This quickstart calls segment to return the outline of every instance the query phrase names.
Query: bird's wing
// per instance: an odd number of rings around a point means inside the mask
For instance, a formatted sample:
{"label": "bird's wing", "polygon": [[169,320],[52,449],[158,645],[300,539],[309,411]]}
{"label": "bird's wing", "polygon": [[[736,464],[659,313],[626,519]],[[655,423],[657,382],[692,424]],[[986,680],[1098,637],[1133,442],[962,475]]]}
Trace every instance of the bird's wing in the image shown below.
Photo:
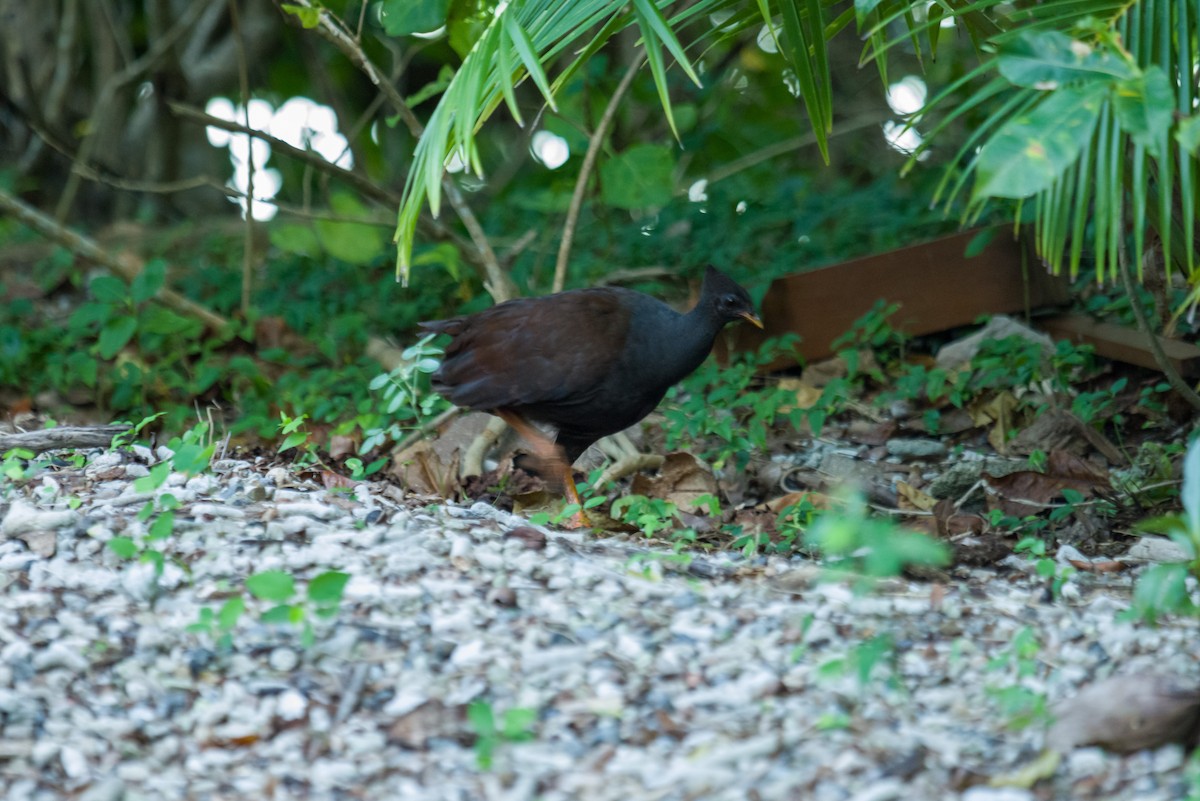
{"label": "bird's wing", "polygon": [[486,410],[551,403],[576,402],[588,399],[610,376],[624,346],[633,308],[629,298],[637,293],[611,288],[594,288],[544,297],[513,300],[469,316],[421,324],[428,330],[452,335],[441,367],[433,377],[434,388],[457,405]]}

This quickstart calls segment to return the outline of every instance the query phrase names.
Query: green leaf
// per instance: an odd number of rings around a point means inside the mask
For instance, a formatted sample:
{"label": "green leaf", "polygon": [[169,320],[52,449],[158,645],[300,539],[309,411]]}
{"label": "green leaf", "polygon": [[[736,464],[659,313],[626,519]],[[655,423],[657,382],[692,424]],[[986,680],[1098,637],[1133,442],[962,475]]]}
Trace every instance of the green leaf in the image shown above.
{"label": "green leaf", "polygon": [[[547,77],[543,69],[534,44],[525,30],[518,22],[514,13],[510,10],[503,18],[505,32],[530,76],[552,110],[557,111],[556,103]],[[505,47],[502,42],[500,48]]]}
{"label": "green leaf", "polygon": [[260,620],[264,623],[273,624],[289,624],[293,622],[293,617],[294,607],[289,604],[280,604],[266,611],[260,616]]}
{"label": "green leaf", "polygon": [[1167,142],[1167,133],[1172,120],[1174,95],[1170,80],[1160,66],[1151,65],[1137,78],[1120,82],[1116,88],[1114,105],[1121,128],[1130,134],[1134,141],[1156,156],[1161,156],[1162,146]]}
{"label": "green leaf", "polygon": [[243,613],[245,608],[245,603],[243,597],[239,595],[228,599],[222,606],[217,617],[217,624],[221,630],[226,631],[233,629]]}
{"label": "green leaf", "polygon": [[1187,451],[1183,466],[1183,484],[1181,490],[1181,500],[1185,513],[1189,535],[1200,542],[1200,436],[1192,441]]}
{"label": "green leaf", "polygon": [[123,315],[107,321],[101,329],[98,342],[99,348],[99,355],[106,360],[114,358],[131,339],[137,328],[137,321],[133,316]]}
{"label": "green leaf", "polygon": [[162,486],[165,482],[171,471],[171,462],[162,462],[150,469],[149,475],[135,479],[134,484],[134,490],[140,493],[151,492]]}
{"label": "green leaf", "polygon": [[173,533],[175,515],[173,511],[168,511],[159,515],[151,526],[146,537],[147,541],[155,541],[167,538]]}
{"label": "green leaf", "polygon": [[502,717],[501,735],[508,740],[516,740],[525,739],[530,736],[530,730],[537,719],[537,711],[530,708],[516,707],[506,710]]}
{"label": "green leaf", "polygon": [[1098,50],[1059,31],[1053,30],[1023,30],[1003,44],[996,59],[1000,73],[1014,85],[1043,89],[1052,89],[1077,81],[1129,79],[1134,77],[1134,70],[1127,62],[1105,50]]}
{"label": "green leaf", "polygon": [[663,206],[670,202],[673,194],[673,174],[675,163],[672,151],[663,145],[639,144],[630,148],[618,156],[604,163],[600,169],[602,184],[602,197],[605,203],[613,207],[632,210]]}
{"label": "green leaf", "polygon": [[130,293],[134,302],[139,303],[145,302],[155,296],[164,284],[166,272],[165,262],[161,259],[153,259],[147,263],[143,269],[134,279],[130,287]]}
{"label": "green leaf", "polygon": [[291,598],[294,593],[294,581],[291,574],[277,570],[268,570],[249,576],[246,581],[247,590],[257,598],[264,600],[282,602]]}
{"label": "green leaf", "polygon": [[404,36],[416,33],[425,33],[433,31],[445,25],[450,5],[450,0],[382,0],[378,14],[388,36]]}
{"label": "green leaf", "polygon": [[1139,579],[1135,588],[1133,600],[1133,611],[1145,619],[1153,623],[1163,614],[1190,612],[1195,607],[1190,599],[1186,584],[1189,573],[1185,564],[1157,564],[1147,568]]}
{"label": "green leaf", "polygon": [[468,705],[467,712],[467,720],[479,737],[490,737],[495,735],[496,731],[493,707],[489,702],[477,701]]}
{"label": "green leaf", "polygon": [[307,592],[309,599],[319,604],[335,604],[341,601],[345,586],[351,576],[347,573],[335,571],[329,571],[320,574],[312,579],[308,585]]}
{"label": "green leaf", "polygon": [[116,536],[107,541],[108,548],[121,558],[127,559],[131,558],[137,554],[138,550],[137,546],[131,538],[123,536]]}
{"label": "green leaf", "polygon": [[311,226],[291,223],[271,225],[269,232],[269,240],[275,247],[284,252],[315,258],[321,255],[322,250],[319,238]]}
{"label": "green leaf", "polygon": [[200,443],[186,442],[188,443],[172,443],[174,454],[172,461],[175,470],[191,475],[198,475],[207,469],[215,452],[215,444],[204,445]]}
{"label": "green leaf", "polygon": [[90,287],[93,297],[100,302],[117,304],[126,302],[129,297],[129,287],[121,279],[108,275],[101,275],[91,281]]}
{"label": "green leaf", "polygon": [[1200,114],[1195,114],[1180,121],[1175,137],[1179,144],[1189,153],[1194,156],[1200,154]]}
{"label": "green leaf", "polygon": [[854,0],[854,8],[857,19],[857,23],[862,26],[866,17],[880,5],[881,0]]}
{"label": "green leaf", "polygon": [[976,160],[977,176],[973,201],[989,197],[1024,198],[1045,190],[1076,160],[1084,144],[1094,131],[1108,86],[1098,82],[1065,87],[1050,93],[1029,111],[1013,116],[984,144]]}
{"label": "green leaf", "polygon": [[313,29],[318,27],[321,9],[319,7],[303,6],[295,4],[283,3],[281,7],[284,12],[296,16],[304,29]]}
{"label": "green leaf", "polygon": [[[315,229],[321,243],[329,254],[350,264],[367,265],[378,259],[384,252],[386,237],[385,229],[379,226],[361,223],[326,220],[316,220]],[[340,192],[333,195],[330,202],[332,209],[338,216],[352,218],[367,218],[369,214],[365,206],[350,193]]]}

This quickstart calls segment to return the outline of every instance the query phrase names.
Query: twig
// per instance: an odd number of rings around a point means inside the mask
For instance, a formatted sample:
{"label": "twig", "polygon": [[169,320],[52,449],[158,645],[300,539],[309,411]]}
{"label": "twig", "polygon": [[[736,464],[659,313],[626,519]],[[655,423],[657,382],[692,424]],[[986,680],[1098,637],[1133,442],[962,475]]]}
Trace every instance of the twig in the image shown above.
{"label": "twig", "polygon": [[458,407],[453,407],[432,418],[428,419],[396,443],[392,451],[396,453],[402,453],[418,441],[426,437],[429,433],[438,429],[463,411]]}
{"label": "twig", "polygon": [[1165,375],[1170,386],[1184,398],[1194,410],[1200,411],[1200,397],[1193,388],[1185,382],[1165,354],[1158,336],[1152,330],[1133,283],[1125,247],[1121,246],[1117,249],[1119,266],[1124,286],[1140,330],[1147,337],[1151,351],[1160,369]]}
{"label": "twig", "polygon": [[611,463],[602,473],[595,484],[597,488],[601,487],[644,469],[656,469],[662,466],[665,459],[661,454],[637,453],[625,456]]}
{"label": "twig", "polygon": [[482,467],[483,459],[490,447],[496,442],[507,427],[506,421],[498,417],[492,417],[482,433],[476,436],[464,454],[459,471],[460,478],[476,475],[482,475],[483,471]]}
{"label": "twig", "polygon": [[398,205],[401,199],[400,195],[374,182],[360,173],[338,166],[316,153],[296,147],[265,132],[211,115],[186,104],[168,100],[168,108],[178,116],[190,121],[232,132],[246,134],[260,139],[270,144],[273,150],[301,161],[344,181],[372,200],[394,207]]}
{"label": "twig", "polygon": [[[72,231],[51,218],[0,189],[0,210],[11,214],[21,222],[51,240],[79,255],[105,267],[129,281],[137,277],[144,268],[141,260],[129,254],[115,255],[103,249],[93,240]],[[166,305],[182,313],[199,319],[215,331],[223,328],[229,323],[226,319],[176,292],[165,287],[159,289],[156,297]]]}
{"label": "twig", "polygon": [[[762,162],[791,151],[816,144],[817,140],[814,134],[807,134],[770,145],[715,169],[704,177],[710,185]],[[836,130],[826,137],[830,139],[885,122],[889,118],[883,115],[874,114],[856,118],[837,126]]]}
{"label": "twig", "polygon": [[[241,289],[241,311],[243,319],[249,319],[253,269],[253,252],[254,218],[253,214],[255,165],[253,155],[253,140],[247,137],[247,157],[248,161],[246,201],[244,211],[244,246]],[[238,6],[239,0],[228,0],[228,4],[236,55],[240,95],[245,126],[250,127],[249,109],[250,95],[248,72],[241,21]]]}
{"label": "twig", "polygon": [[[267,133],[211,115],[189,105],[168,100],[168,108],[177,115],[190,121],[232,132],[247,134],[267,142],[274,151],[298,160],[345,182],[371,200],[395,208],[401,203],[401,196],[374,182],[363,174],[340,166],[311,151],[299,148]],[[432,235],[453,241],[465,253],[473,253],[472,244],[455,232],[436,221],[423,218],[420,223]]]}
{"label": "twig", "polygon": [[586,189],[599,152],[615,118],[618,104],[630,87],[642,63],[642,56],[637,56],[630,64],[608,103],[594,133],[590,138],[584,160],[578,176],[567,214],[556,262],[552,291],[556,293],[563,290],[568,260]]}

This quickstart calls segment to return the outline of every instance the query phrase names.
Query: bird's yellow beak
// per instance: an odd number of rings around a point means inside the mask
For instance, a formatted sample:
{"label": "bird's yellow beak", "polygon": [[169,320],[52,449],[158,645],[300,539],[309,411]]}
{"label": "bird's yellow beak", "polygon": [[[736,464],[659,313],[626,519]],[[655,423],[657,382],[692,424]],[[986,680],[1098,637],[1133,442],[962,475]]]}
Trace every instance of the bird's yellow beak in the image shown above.
{"label": "bird's yellow beak", "polygon": [[758,328],[763,329],[763,324],[760,318],[752,312],[742,312],[740,316]]}

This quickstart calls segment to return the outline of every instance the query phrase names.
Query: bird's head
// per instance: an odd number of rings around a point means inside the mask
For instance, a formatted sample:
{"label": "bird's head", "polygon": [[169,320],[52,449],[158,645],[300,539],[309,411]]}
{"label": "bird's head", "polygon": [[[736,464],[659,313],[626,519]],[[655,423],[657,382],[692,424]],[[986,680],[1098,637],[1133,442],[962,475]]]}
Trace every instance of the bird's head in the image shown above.
{"label": "bird's head", "polygon": [[718,317],[724,322],[732,322],[743,319],[760,328],[764,326],[755,311],[751,298],[744,288],[710,265],[707,268],[701,291],[701,304],[709,304]]}

